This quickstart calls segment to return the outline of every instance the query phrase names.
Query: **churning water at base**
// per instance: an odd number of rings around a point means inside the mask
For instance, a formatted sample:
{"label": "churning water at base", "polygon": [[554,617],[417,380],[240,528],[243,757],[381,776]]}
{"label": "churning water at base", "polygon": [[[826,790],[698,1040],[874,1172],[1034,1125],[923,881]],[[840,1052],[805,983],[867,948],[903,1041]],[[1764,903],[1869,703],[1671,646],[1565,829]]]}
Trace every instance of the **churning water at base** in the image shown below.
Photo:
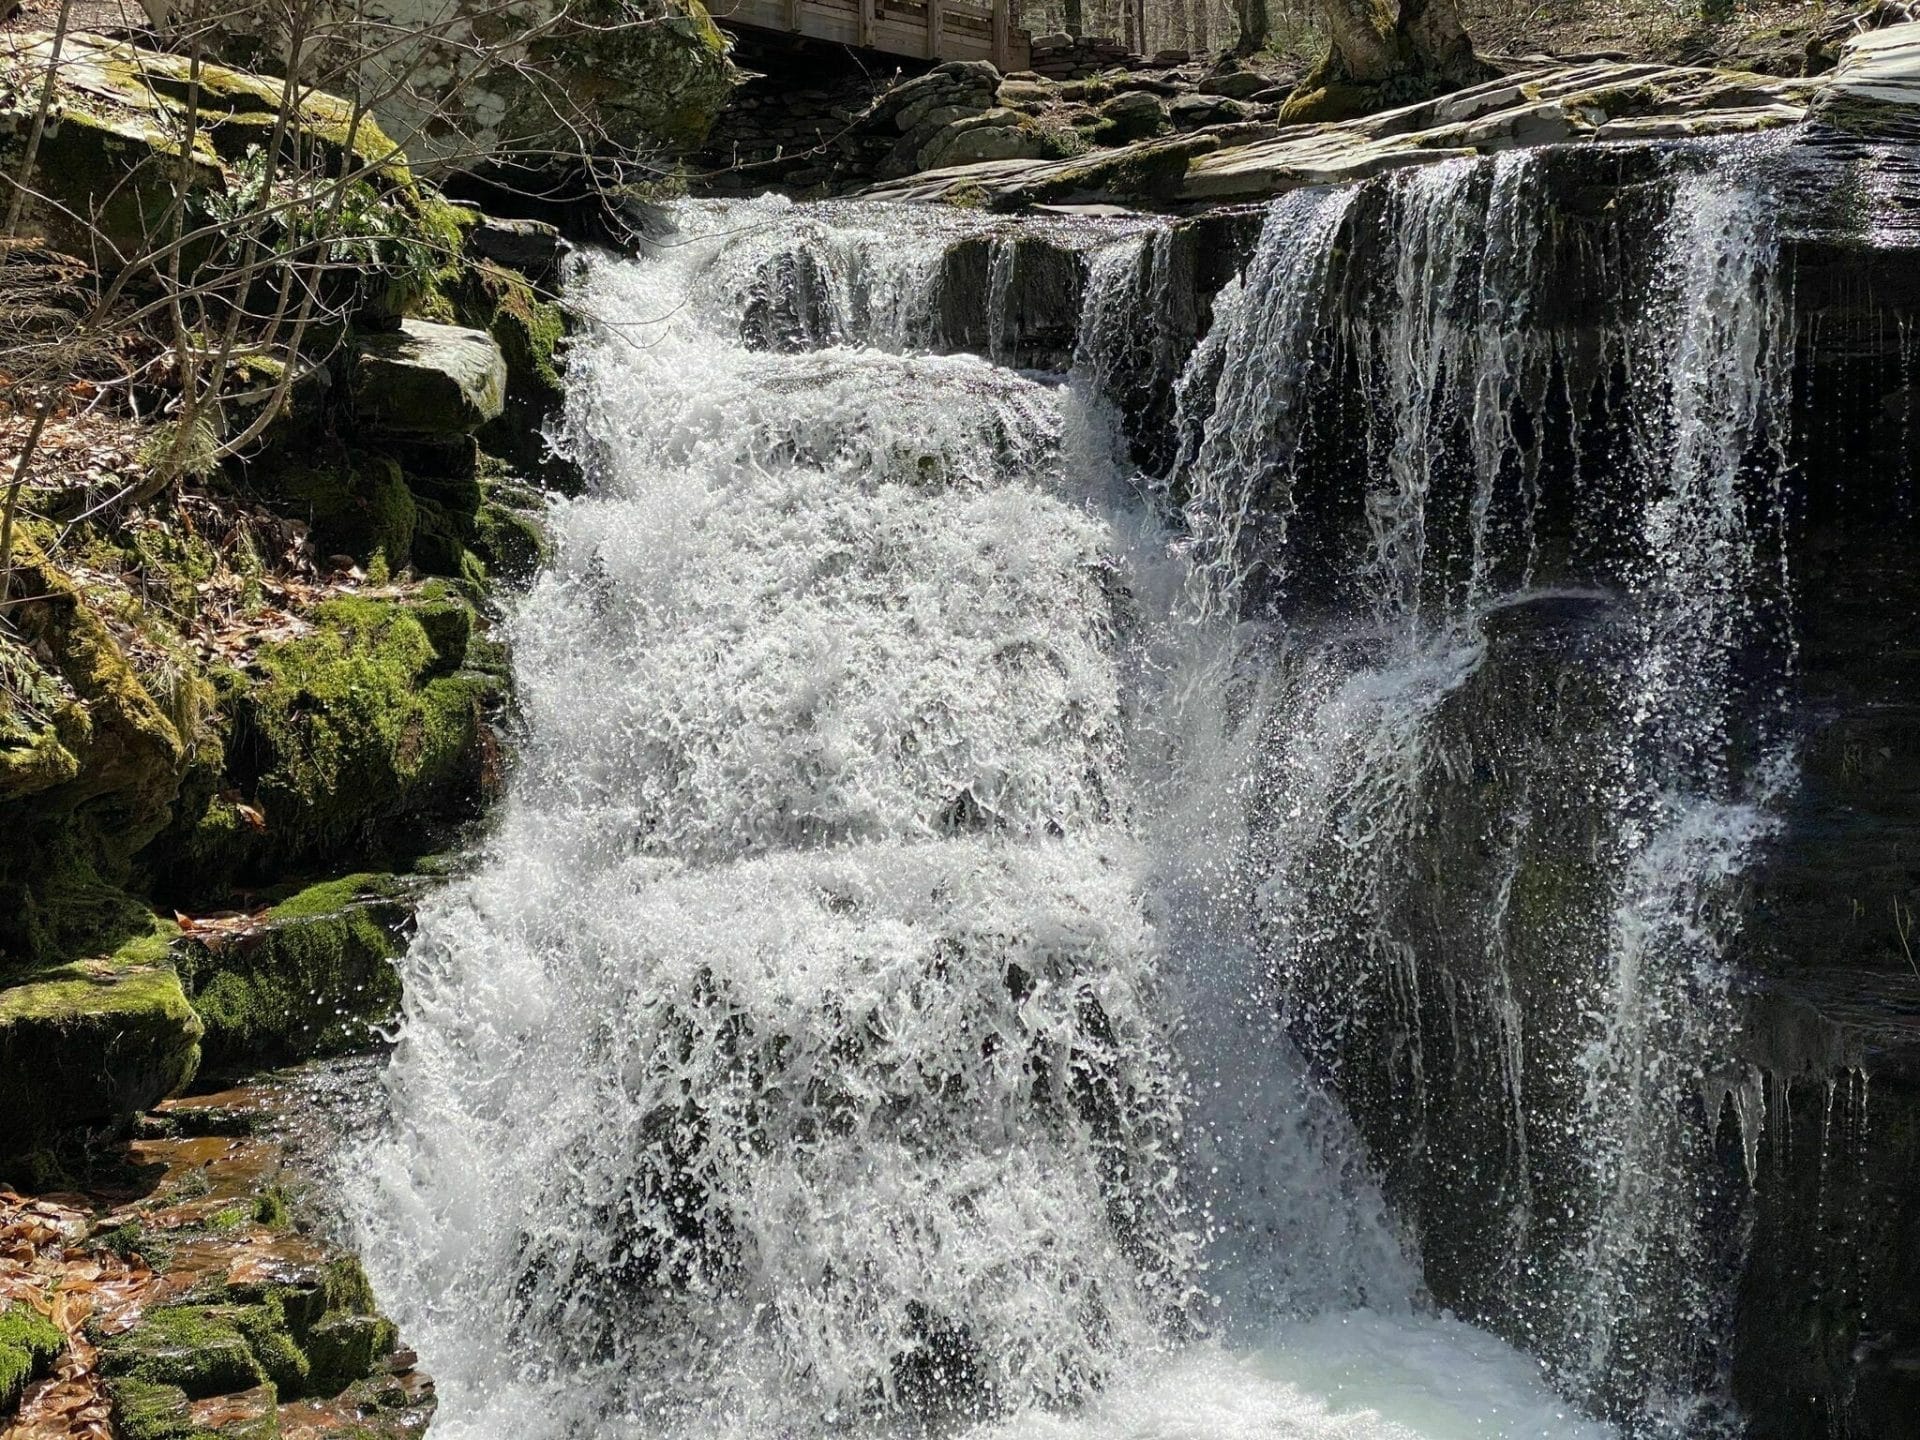
{"label": "churning water at base", "polygon": [[[1182,517],[1136,474],[1102,388],[1111,292],[1151,257],[1155,236],[1085,226],[1091,291],[1073,378],[922,352],[943,250],[983,221],[872,207],[685,205],[680,238],[647,262],[594,261],[577,297],[596,323],[571,360],[571,437],[596,484],[555,516],[556,558],[510,624],[526,738],[507,808],[473,873],[428,903],[407,962],[407,1028],[387,1074],[394,1121],[363,1167],[363,1242],[380,1290],[440,1386],[439,1431],[453,1437],[909,1435],[935,1430],[998,1437],[1553,1437],[1609,1434],[1548,1387],[1540,1362],[1425,1301],[1414,1235],[1386,1200],[1352,1120],[1280,1024],[1280,980],[1297,1034],[1308,939],[1413,984],[1414,941],[1393,930],[1393,890],[1430,764],[1424,723],[1481,665],[1480,618],[1515,578],[1476,560],[1455,594],[1427,592],[1422,432],[1449,410],[1454,274],[1397,277],[1443,290],[1392,334],[1330,337],[1332,244],[1348,195],[1290,198],[1180,385]],[[1357,631],[1242,622],[1250,543],[1281,605],[1290,515],[1308,467],[1304,368],[1378,339],[1393,437],[1367,503],[1366,624]],[[1707,926],[1693,874],[1737,859],[1688,849],[1694,804],[1648,801],[1648,840],[1623,845],[1618,950],[1716,960],[1667,923],[1676,912]],[[1428,261],[1524,174],[1459,166],[1394,190]],[[1468,448],[1485,475],[1476,534],[1495,535],[1514,442],[1500,395],[1483,396]],[[1673,1156],[1604,1139],[1640,1091],[1561,1121],[1612,1144],[1604,1181]],[[1634,991],[1574,1065],[1609,1083],[1609,1047],[1649,1043]],[[1605,1204],[1582,1233],[1607,1284],[1665,1235],[1608,1236]],[[1504,347],[1471,380],[1520,393],[1537,352]],[[1557,1330],[1539,1347],[1571,1389],[1593,1399]],[[1710,484],[1718,459],[1682,436],[1672,464]],[[1527,279],[1516,259],[1475,269],[1489,294]],[[1644,794],[1671,797],[1695,772],[1649,774]],[[1515,1055],[1510,1101],[1523,1138],[1530,1111]],[[1618,1297],[1602,1296],[1578,1336],[1615,1321]],[[1701,666],[1728,616],[1673,663]]]}

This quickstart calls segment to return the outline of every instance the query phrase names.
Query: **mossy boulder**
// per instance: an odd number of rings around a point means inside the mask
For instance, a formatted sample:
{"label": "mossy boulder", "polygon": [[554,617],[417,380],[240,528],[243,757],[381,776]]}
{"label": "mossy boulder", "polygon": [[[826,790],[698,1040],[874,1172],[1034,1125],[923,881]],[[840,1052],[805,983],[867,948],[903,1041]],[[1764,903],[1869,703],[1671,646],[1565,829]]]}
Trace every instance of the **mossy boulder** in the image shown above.
{"label": "mossy boulder", "polygon": [[523,274],[484,260],[450,267],[439,284],[433,318],[452,320],[490,335],[502,354],[506,372],[504,412],[476,432],[484,449],[528,470],[562,482],[571,477],[559,474],[542,434],[551,419],[560,413],[566,401],[561,352],[569,330],[567,314],[557,302],[543,297]]}
{"label": "mossy boulder", "polygon": [[0,1310],[0,1412],[11,1411],[17,1406],[26,1387],[32,1380],[47,1373],[66,1345],[66,1336],[52,1321],[22,1302],[12,1301]]}
{"label": "mossy boulder", "polygon": [[152,1309],[132,1329],[103,1339],[99,1348],[99,1371],[108,1378],[176,1388],[190,1400],[250,1389],[268,1383],[268,1373],[249,1340],[248,1329],[260,1334],[266,1317],[248,1315],[248,1307],[225,1305],[187,1305]]}
{"label": "mossy boulder", "polygon": [[95,949],[109,949],[143,929],[145,913],[122,893],[132,856],[165,827],[190,757],[178,724],[191,724],[202,699],[189,677],[173,671],[178,705],[163,705],[136,668],[108,616],[27,539],[16,534],[13,573],[17,601],[8,612],[13,634],[0,639],[0,821],[14,842],[0,848],[0,979]]}
{"label": "mossy boulder", "polygon": [[[372,1375],[396,1346],[394,1325],[378,1312],[358,1261],[342,1257],[305,1282],[269,1286],[256,1294],[197,1299],[147,1310],[130,1329],[117,1333],[94,1332],[100,1374],[106,1378],[120,1432],[134,1440],[195,1440],[209,1432],[231,1437],[272,1436],[274,1429],[254,1425],[272,1414],[273,1402],[335,1395]],[[224,1399],[220,1406],[193,1405],[216,1397]]]}
{"label": "mossy boulder", "polygon": [[53,966],[0,990],[0,1155],[17,1156],[61,1132],[115,1124],[182,1088],[197,1070],[203,1026],[186,997],[167,953],[173,927],[155,923],[149,933],[108,954]]}
{"label": "mossy boulder", "polygon": [[401,932],[412,912],[404,884],[389,876],[361,874],[313,886],[269,909],[259,929],[228,937],[215,932],[185,936],[176,952],[186,989],[207,1028],[203,1046],[207,1063],[284,1062],[364,1048],[377,1027],[396,1019],[402,992],[393,962],[402,949]]}
{"label": "mossy boulder", "polygon": [[307,1353],[312,1366],[312,1385],[322,1393],[333,1393],[370,1374],[377,1362],[394,1350],[396,1341],[396,1329],[388,1318],[373,1314],[332,1314],[315,1325],[307,1338]]}
{"label": "mossy boulder", "polygon": [[542,519],[544,503],[520,486],[490,485],[487,499],[476,516],[474,545],[494,578],[513,585],[525,585],[531,581],[550,553],[551,540]]}
{"label": "mossy boulder", "polygon": [[191,876],[259,877],[302,864],[339,863],[344,857],[404,857],[442,822],[476,813],[494,783],[493,743],[486,716],[502,694],[502,680],[462,669],[472,615],[460,601],[428,593],[409,600],[339,598],[314,608],[306,635],[260,648],[249,674],[227,676],[228,788],[184,821],[173,839],[178,868]]}
{"label": "mossy boulder", "polygon": [[347,554],[367,564],[377,557],[391,570],[397,571],[413,563],[413,542],[419,523],[419,508],[400,463],[390,456],[354,451],[317,449],[262,469],[261,478],[272,499],[284,511],[309,524],[315,546],[330,554]]}
{"label": "mossy boulder", "polygon": [[[188,220],[196,224],[209,217],[208,198],[226,196],[236,184],[234,166],[268,139],[281,107],[281,81],[204,62],[200,67],[191,148],[186,147],[190,59],[85,33],[68,34],[60,50],[54,115],[38,154],[27,221],[53,244],[106,264],[123,263],[141,253],[170,223],[176,195],[185,196]],[[412,189],[405,157],[371,116],[356,117],[349,101],[312,91],[301,99],[298,121],[304,139],[336,173],[344,165],[365,171],[370,185],[381,194]],[[0,41],[0,162],[13,174],[53,50],[51,34],[30,31]],[[189,259],[205,258],[211,247],[202,245]]]}
{"label": "mossy boulder", "polygon": [[1104,143],[1124,143],[1157,135],[1168,129],[1168,113],[1165,105],[1157,96],[1144,91],[1126,91],[1102,103],[1098,111],[1098,139]]}

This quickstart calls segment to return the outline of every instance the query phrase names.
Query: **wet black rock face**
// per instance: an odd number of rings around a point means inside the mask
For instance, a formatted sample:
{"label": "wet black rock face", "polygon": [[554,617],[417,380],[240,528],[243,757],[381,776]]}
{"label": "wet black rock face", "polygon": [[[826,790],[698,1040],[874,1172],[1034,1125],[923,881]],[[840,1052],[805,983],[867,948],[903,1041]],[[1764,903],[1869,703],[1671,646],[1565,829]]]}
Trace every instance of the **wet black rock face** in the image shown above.
{"label": "wet black rock face", "polygon": [[[1730,1324],[1731,1350],[1700,1349],[1703,1387],[1721,1370],[1753,1440],[1887,1440],[1909,1434],[1920,1405],[1920,875],[1920,350],[1920,186],[1909,154],[1814,127],[1775,162],[1781,241],[1774,282],[1791,296],[1792,379],[1784,421],[1755,445],[1786,448],[1763,585],[1729,678],[1731,764],[1737,772],[1785,741],[1798,755],[1798,777],[1741,884],[1720,899],[1737,911],[1731,1051],[1679,1117],[1700,1147],[1699,1254],[1711,1281],[1707,1314],[1669,1316],[1674,1327]],[[1649,401],[1627,389],[1610,345],[1657,249],[1660,191],[1697,159],[1689,146],[1613,146],[1546,152],[1535,170],[1543,207],[1522,321],[1546,337],[1515,439],[1528,454],[1533,597],[1488,615],[1477,672],[1435,712],[1439,747],[1472,761],[1445,769],[1426,791],[1397,914],[1421,953],[1416,986],[1367,1002],[1335,970],[1346,952],[1332,935],[1326,971],[1292,995],[1293,1031],[1354,1112],[1397,1204],[1418,1232],[1435,1300],[1550,1354],[1555,1342],[1540,1320],[1580,1257],[1541,1205],[1516,1241],[1523,1196],[1566,1199],[1581,1162],[1570,1134],[1535,1128],[1520,1149],[1507,1101],[1517,1074],[1533,1105],[1562,1110],[1577,1078],[1546,1059],[1567,983],[1596,958],[1573,917],[1591,915],[1602,880],[1578,805],[1540,806],[1522,845],[1503,849],[1486,822],[1525,786],[1569,796],[1612,783],[1605,736],[1618,724],[1631,620],[1605,582],[1637,540],[1617,519],[1643,499],[1604,462]],[[1144,466],[1179,490],[1175,384],[1211,323],[1217,295],[1252,253],[1263,217],[1258,209],[1209,213],[1166,229],[1140,249],[1111,333],[1090,357]],[[1333,335],[1317,359],[1339,377],[1315,391],[1310,489],[1285,494],[1290,616],[1337,616],[1357,602],[1353,555],[1367,523],[1357,467],[1372,378]],[[983,243],[950,255],[940,309],[949,345],[1063,366],[1078,312],[1092,302],[1084,254],[1028,237],[1009,275]],[[1361,295],[1392,217],[1377,184],[1350,211],[1329,282]],[[1435,604],[1461,586],[1473,507],[1436,493],[1426,540]],[[1445,925],[1505,879],[1507,951],[1550,958],[1495,978],[1482,940]],[[1515,1015],[1532,1041],[1523,1057],[1500,1041]],[[1247,604],[1257,615],[1272,601],[1254,585]]]}

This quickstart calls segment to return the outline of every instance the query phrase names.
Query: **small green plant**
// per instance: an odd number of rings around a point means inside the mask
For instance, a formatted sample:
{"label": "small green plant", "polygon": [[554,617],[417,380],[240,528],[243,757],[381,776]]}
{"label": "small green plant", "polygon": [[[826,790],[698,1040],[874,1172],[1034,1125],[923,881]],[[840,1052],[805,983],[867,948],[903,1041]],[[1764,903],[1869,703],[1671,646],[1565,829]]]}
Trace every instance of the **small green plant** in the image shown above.
{"label": "small green plant", "polygon": [[220,438],[211,416],[204,410],[182,421],[166,421],[156,426],[140,447],[137,458],[142,466],[155,476],[167,481],[183,476],[203,479],[214,473],[218,465]]}
{"label": "small green plant", "polygon": [[272,1229],[287,1229],[291,1224],[291,1212],[285,1191],[277,1185],[268,1188],[257,1198],[254,1211],[254,1220]]}

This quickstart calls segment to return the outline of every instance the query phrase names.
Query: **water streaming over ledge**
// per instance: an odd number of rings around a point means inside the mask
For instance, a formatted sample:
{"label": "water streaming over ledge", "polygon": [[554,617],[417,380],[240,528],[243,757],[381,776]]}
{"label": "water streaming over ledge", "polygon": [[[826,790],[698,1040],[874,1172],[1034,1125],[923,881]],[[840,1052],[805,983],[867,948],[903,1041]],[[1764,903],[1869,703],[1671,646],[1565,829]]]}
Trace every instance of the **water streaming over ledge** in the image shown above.
{"label": "water streaming over ledge", "polygon": [[[1618,329],[1570,344],[1533,318],[1544,193],[1526,156],[1285,198],[1192,359],[1176,365],[1133,306],[1168,232],[1134,223],[1072,227],[1089,279],[1071,376],[930,353],[943,253],[989,223],[966,215],[764,201],[681,207],[681,237],[647,262],[594,261],[578,296],[597,324],[571,362],[572,435],[595,486],[556,515],[557,557],[510,625],[527,737],[507,808],[474,873],[428,903],[407,965],[408,1026],[388,1073],[394,1127],[367,1154],[361,1209],[375,1279],[438,1381],[448,1436],[914,1434],[1381,1437],[1602,1435],[1562,1394],[1653,1434],[1716,1424],[1709,1136],[1688,1114],[1725,1045],[1724,892],[1760,833],[1786,762],[1713,708],[1765,621],[1767,490],[1787,325],[1752,164],[1711,155],[1675,169]],[[1479,978],[1446,1002],[1486,1071],[1502,1172],[1449,1260],[1428,1215],[1396,1208],[1360,1131],[1388,1105],[1388,1136],[1442,1123],[1448,1105],[1413,1012],[1435,980],[1436,926]],[[1573,677],[1617,723],[1575,736],[1502,731],[1473,752],[1473,699],[1512,614],[1600,607],[1610,616]],[[1543,422],[1550,400],[1609,459],[1607,547],[1583,588],[1540,585]],[[1108,393],[1143,364],[1172,395],[1169,476],[1140,475]],[[1533,1354],[1432,1308],[1421,1262],[1476,1266],[1474,1317]],[[1569,977],[1558,1029],[1521,1012],[1516,967],[1551,962]],[[1365,492],[1337,544],[1317,521],[1334,453]],[[1457,893],[1435,885],[1437,838],[1475,830]],[[988,299],[1008,296],[1012,251],[994,245]],[[1359,1060],[1385,1034],[1387,1096]],[[995,309],[985,350],[1012,345]]]}

